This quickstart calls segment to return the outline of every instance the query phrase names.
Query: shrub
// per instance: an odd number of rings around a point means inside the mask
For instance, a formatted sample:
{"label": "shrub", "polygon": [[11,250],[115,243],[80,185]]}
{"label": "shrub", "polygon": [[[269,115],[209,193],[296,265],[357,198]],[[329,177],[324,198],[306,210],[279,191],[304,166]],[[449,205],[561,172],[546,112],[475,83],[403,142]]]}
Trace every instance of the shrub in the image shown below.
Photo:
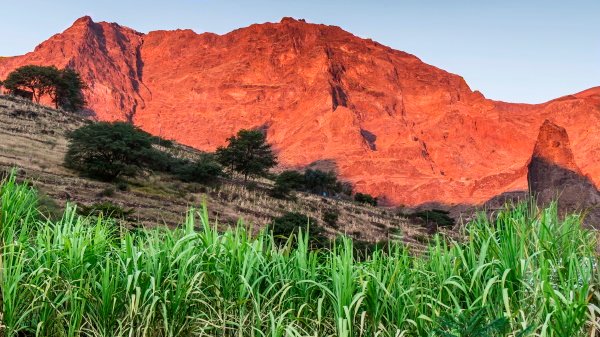
{"label": "shrub", "polygon": [[454,226],[455,220],[449,216],[449,212],[447,211],[436,209],[431,210],[427,210],[414,213],[413,217],[419,218],[423,220],[427,223],[432,223],[438,226],[443,227],[449,227]]}
{"label": "shrub", "polygon": [[338,183],[337,178],[334,172],[326,172],[319,170],[315,170],[309,169],[304,172],[304,182],[306,189],[312,193],[323,195],[330,195],[340,191],[340,187]]}
{"label": "shrub", "polygon": [[112,187],[108,187],[100,191],[97,195],[99,197],[110,197],[114,196],[115,192],[115,189]]}
{"label": "shrub", "polygon": [[244,176],[244,181],[247,181],[248,177],[255,176],[263,176],[267,174],[269,169],[273,167],[277,164],[276,158],[270,146],[266,141],[266,137],[261,131],[255,130],[241,130],[234,136],[227,139],[229,143],[227,147],[219,147],[216,152],[218,160],[222,165],[229,168],[233,171],[238,172]]}
{"label": "shrub", "polygon": [[78,208],[78,213],[85,216],[100,216],[107,217],[115,219],[126,220],[130,219],[130,216],[134,213],[134,209],[126,209],[120,206],[108,201],[105,202],[97,203],[88,206],[84,205],[80,205]]}
{"label": "shrub", "polygon": [[[140,153],[141,157],[145,159],[142,166],[147,169],[158,172],[174,173],[183,166],[189,163],[189,161],[184,159],[175,158],[171,154],[161,151],[154,147],[147,148]],[[155,144],[160,141],[160,138],[152,137],[151,141]]]}
{"label": "shrub", "polygon": [[282,172],[276,177],[274,187],[272,191],[272,195],[276,197],[282,198],[287,197],[292,190],[296,190],[304,188],[304,176],[297,171],[288,170]]}
{"label": "shrub", "polygon": [[152,146],[154,140],[151,135],[128,123],[120,122],[100,122],[84,126],[68,134],[70,142],[65,159],[65,166],[75,170],[87,176],[107,181],[111,181],[120,176],[134,176],[146,165],[154,165],[148,163],[156,163],[157,157],[161,157]]}
{"label": "shrub", "polygon": [[332,210],[327,210],[323,212],[322,219],[326,224],[334,228],[337,228],[337,222],[339,218],[339,211],[334,209],[330,209]]}
{"label": "shrub", "polygon": [[129,190],[129,185],[124,181],[119,181],[116,185],[117,189],[120,191],[125,191]]}
{"label": "shrub", "polygon": [[377,206],[378,202],[377,198],[369,194],[357,193],[356,193],[353,199],[357,202],[374,206]]}
{"label": "shrub", "polygon": [[307,192],[324,196],[330,196],[339,193],[344,193],[351,194],[352,188],[349,183],[338,181],[335,173],[330,171],[326,172],[319,170],[308,169],[302,174],[294,170],[283,171],[275,180],[275,184],[271,194],[275,197],[282,198],[286,198],[292,190],[302,190]]}
{"label": "shrub", "polygon": [[272,221],[268,228],[271,232],[276,243],[281,245],[287,243],[289,238],[292,237],[292,244],[296,245],[298,234],[301,230],[304,236],[308,233],[311,245],[314,248],[322,248],[327,246],[328,240],[322,228],[318,226],[316,220],[300,213],[288,212]]}
{"label": "shrub", "polygon": [[223,175],[222,167],[209,155],[204,155],[196,161],[184,164],[175,169],[175,174],[178,179],[187,182],[195,182],[205,184],[212,183],[219,177]]}

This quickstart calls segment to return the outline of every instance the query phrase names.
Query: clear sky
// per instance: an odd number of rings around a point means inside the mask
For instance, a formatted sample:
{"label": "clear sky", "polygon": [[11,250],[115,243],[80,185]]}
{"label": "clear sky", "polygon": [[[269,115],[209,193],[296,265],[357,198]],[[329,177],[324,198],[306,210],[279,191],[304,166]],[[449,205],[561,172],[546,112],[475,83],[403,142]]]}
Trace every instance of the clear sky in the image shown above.
{"label": "clear sky", "polygon": [[116,22],[143,32],[160,29],[190,28],[199,33],[208,31],[221,34],[253,23],[276,22],[285,16],[304,18],[309,22],[336,25],[359,36],[372,39],[394,48],[414,54],[426,62],[464,77],[473,90],[480,90],[489,98],[508,101],[537,103],[600,85],[600,0],[471,0],[379,0],[191,0],[171,0],[167,1],[147,0],[36,0],[18,1],[0,0],[0,55],[7,56],[22,54],[31,50],[39,43],[68,27],[78,17],[89,14],[96,21]]}

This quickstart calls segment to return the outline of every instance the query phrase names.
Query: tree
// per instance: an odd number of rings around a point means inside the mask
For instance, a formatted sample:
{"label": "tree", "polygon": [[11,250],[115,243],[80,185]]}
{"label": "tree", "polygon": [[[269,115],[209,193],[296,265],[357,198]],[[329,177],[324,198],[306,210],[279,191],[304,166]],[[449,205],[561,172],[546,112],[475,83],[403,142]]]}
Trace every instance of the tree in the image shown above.
{"label": "tree", "polygon": [[28,65],[19,68],[9,74],[4,83],[5,88],[14,94],[25,91],[31,93],[34,101],[38,104],[43,96],[49,96],[56,108],[61,108],[67,111],[78,111],[84,108],[86,102],[82,91],[86,87],[78,73],[72,69],[68,68],[60,70],[53,66],[42,66]]}
{"label": "tree", "polygon": [[82,127],[68,134],[70,142],[65,159],[65,165],[88,176],[102,180],[111,181],[120,176],[133,176],[147,164],[153,162],[158,151],[153,149],[152,144],[156,141],[155,137],[128,123],[120,122],[99,122]]}
{"label": "tree", "polygon": [[334,172],[326,172],[319,170],[315,170],[309,169],[305,171],[304,177],[304,181],[306,189],[313,193],[322,195],[325,194],[332,194],[340,191],[341,186],[342,185],[338,183],[337,178]]}
{"label": "tree", "polygon": [[196,182],[205,184],[213,182],[219,177],[223,175],[222,167],[216,162],[212,156],[208,154],[204,154],[196,161],[183,164],[176,168],[174,174],[181,180],[187,182]]}
{"label": "tree", "polygon": [[242,174],[243,174],[245,183],[250,176],[258,176],[265,175],[270,168],[274,167],[277,163],[276,158],[270,146],[266,141],[266,137],[262,132],[255,130],[241,130],[236,134],[238,135],[228,138],[228,147],[219,147],[216,152],[218,160],[222,165]]}
{"label": "tree", "polygon": [[289,170],[280,173],[275,180],[274,188],[272,192],[273,196],[280,198],[285,198],[293,190],[302,189],[304,186],[304,176],[297,171]]}
{"label": "tree", "polygon": [[15,91],[26,89],[32,93],[33,99],[36,103],[39,103],[41,98],[46,95],[53,95],[56,85],[59,81],[59,71],[55,66],[48,67],[31,65],[27,65],[19,68],[9,74],[4,83],[5,88],[12,92],[17,92]]}
{"label": "tree", "polygon": [[83,91],[86,87],[79,74],[75,71],[69,68],[60,71],[58,80],[56,83],[55,94],[53,100],[57,108],[59,107],[67,111],[74,112],[82,110],[85,107],[86,103]]}

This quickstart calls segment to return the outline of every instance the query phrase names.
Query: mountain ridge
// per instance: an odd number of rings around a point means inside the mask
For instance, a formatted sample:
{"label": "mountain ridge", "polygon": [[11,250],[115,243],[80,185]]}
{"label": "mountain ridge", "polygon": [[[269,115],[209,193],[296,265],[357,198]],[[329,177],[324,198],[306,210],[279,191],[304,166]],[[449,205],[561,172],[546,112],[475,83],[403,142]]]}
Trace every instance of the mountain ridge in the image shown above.
{"label": "mountain ridge", "polygon": [[391,205],[416,205],[429,202],[479,204],[504,192],[527,190],[527,166],[541,124],[548,118],[566,127],[572,137],[577,165],[597,184],[600,180],[600,165],[593,162],[594,154],[600,153],[600,144],[592,130],[600,121],[600,88],[594,88],[539,104],[510,103],[486,99],[482,93],[472,90],[462,77],[422,62],[418,57],[351,34],[336,26],[317,25],[287,18],[278,23],[256,24],[221,35],[210,33],[198,34],[190,30],[154,31],[144,34],[116,24],[95,22],[89,17],[83,17],[63,33],[55,35],[26,55],[0,60],[0,79],[16,67],[29,63],[75,67],[91,87],[87,95],[91,108],[100,120],[130,120],[147,131],[207,151],[212,151],[240,128],[263,128],[278,153],[282,167],[299,168],[322,162],[333,163],[341,177],[353,183],[357,190],[378,196]]}

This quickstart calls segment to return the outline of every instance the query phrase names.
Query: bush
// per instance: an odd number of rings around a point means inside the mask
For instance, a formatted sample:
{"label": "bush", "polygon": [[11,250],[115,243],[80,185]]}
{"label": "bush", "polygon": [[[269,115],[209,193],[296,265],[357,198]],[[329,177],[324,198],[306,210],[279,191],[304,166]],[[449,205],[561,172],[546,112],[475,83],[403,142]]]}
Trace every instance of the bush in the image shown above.
{"label": "bush", "polygon": [[129,189],[129,185],[124,181],[119,181],[116,185],[117,189],[120,191],[128,191]]}
{"label": "bush", "polygon": [[100,216],[123,220],[128,220],[135,211],[132,209],[126,209],[120,206],[108,201],[105,202],[97,203],[88,206],[84,205],[80,205],[78,208],[78,213],[84,216]]}
{"label": "bush", "polygon": [[289,238],[293,236],[292,244],[296,246],[298,233],[302,231],[303,235],[309,234],[310,243],[313,248],[320,248],[327,247],[328,243],[328,240],[322,228],[318,226],[316,220],[300,213],[288,212],[272,221],[268,228],[271,232],[276,243],[280,245],[287,243]]}
{"label": "bush", "polygon": [[174,172],[177,178],[185,182],[195,182],[204,184],[213,183],[219,177],[223,175],[222,167],[209,155],[205,155],[196,161],[187,163],[179,166]]}
{"label": "bush", "polygon": [[436,209],[431,210],[427,210],[414,213],[413,217],[419,218],[423,220],[427,223],[432,223],[438,226],[443,227],[449,227],[454,226],[455,220],[449,216],[449,212],[447,211]]}
{"label": "bush", "polygon": [[323,221],[328,225],[334,228],[338,228],[337,223],[337,222],[339,218],[339,213],[337,210],[331,209],[333,210],[327,210],[323,213],[322,218]]}
{"label": "bush", "polygon": [[340,184],[338,184],[337,178],[334,172],[326,172],[319,170],[315,170],[309,169],[304,172],[304,184],[306,189],[312,193],[323,195],[329,195],[334,194],[340,191]]}
{"label": "bush", "polygon": [[288,170],[282,172],[276,177],[274,187],[272,191],[272,194],[274,197],[283,198],[287,197],[292,190],[296,190],[304,188],[304,176],[297,171]]}
{"label": "bush", "polygon": [[112,181],[121,176],[135,176],[144,166],[153,165],[163,156],[152,147],[154,139],[151,135],[128,123],[120,122],[99,122],[82,127],[68,134],[70,142],[65,159],[65,166],[92,178],[108,181]]}
{"label": "bush", "polygon": [[99,197],[111,197],[115,195],[115,189],[112,187],[108,187],[100,191],[97,195]]}
{"label": "bush", "polygon": [[[183,166],[190,162],[186,160],[173,157],[171,154],[161,151],[154,147],[150,147],[145,150],[140,154],[145,159],[142,166],[147,169],[157,172],[164,172],[176,174],[174,173]],[[152,142],[156,145],[160,138],[152,137]]]}
{"label": "bush", "polygon": [[378,201],[376,197],[374,197],[370,194],[356,193],[353,199],[357,202],[374,206],[378,206]]}

